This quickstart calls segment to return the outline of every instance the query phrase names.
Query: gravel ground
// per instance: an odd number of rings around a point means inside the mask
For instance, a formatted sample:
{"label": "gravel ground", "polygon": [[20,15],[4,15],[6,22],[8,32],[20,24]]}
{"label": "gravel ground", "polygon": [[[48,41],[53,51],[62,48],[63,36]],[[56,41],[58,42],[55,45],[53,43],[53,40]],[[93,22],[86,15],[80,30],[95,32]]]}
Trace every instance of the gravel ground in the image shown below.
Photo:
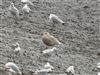
{"label": "gravel ground", "polygon": [[[37,68],[38,69],[48,62],[55,67],[54,72],[63,73],[65,73],[66,69],[67,68],[71,65],[75,66],[75,70],[77,75],[96,75],[97,71],[93,71],[96,64],[100,62],[100,24],[100,1],[98,0],[32,0],[34,6],[30,5],[31,10],[33,11],[24,16],[21,10],[21,9],[24,5],[24,3],[21,3],[20,0],[2,0],[2,4],[0,4],[0,67],[3,68],[5,63],[9,62],[13,62],[17,64],[20,68],[24,72],[28,70],[33,70],[34,72]],[[44,45],[42,41],[41,40],[42,35],[40,34],[45,31],[47,31],[51,34],[58,38],[63,44],[64,45],[57,45],[57,50],[53,52],[46,54],[41,53],[44,49]],[[8,6],[9,6],[11,1],[14,2],[15,6],[20,10],[20,20],[15,20],[10,14],[8,10]],[[55,14],[61,18],[62,20],[66,22],[66,24],[65,25],[57,24],[53,25],[48,23],[48,17],[51,13]],[[20,44],[21,50],[18,54],[10,47],[17,42]],[[25,75],[29,75],[31,74],[27,74]],[[5,75],[7,74],[2,74]]]}

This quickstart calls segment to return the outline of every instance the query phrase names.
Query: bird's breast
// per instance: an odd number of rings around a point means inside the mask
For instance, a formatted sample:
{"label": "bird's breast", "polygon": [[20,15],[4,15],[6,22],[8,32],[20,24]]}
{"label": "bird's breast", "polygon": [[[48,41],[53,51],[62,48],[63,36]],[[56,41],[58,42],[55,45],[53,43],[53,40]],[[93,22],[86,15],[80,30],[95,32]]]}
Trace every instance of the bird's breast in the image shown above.
{"label": "bird's breast", "polygon": [[49,37],[43,37],[43,39],[42,39],[45,44],[49,46],[51,46],[55,45],[55,41],[53,40]]}

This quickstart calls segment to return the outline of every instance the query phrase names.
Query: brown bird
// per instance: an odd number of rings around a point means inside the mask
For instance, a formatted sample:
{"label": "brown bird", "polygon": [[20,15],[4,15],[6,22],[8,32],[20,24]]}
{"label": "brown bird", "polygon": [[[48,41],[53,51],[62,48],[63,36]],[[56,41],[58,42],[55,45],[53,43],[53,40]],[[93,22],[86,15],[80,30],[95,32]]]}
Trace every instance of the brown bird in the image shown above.
{"label": "brown bird", "polygon": [[57,44],[62,44],[58,39],[51,35],[47,32],[43,32],[42,40],[43,42],[46,46],[47,49],[47,46],[53,46]]}

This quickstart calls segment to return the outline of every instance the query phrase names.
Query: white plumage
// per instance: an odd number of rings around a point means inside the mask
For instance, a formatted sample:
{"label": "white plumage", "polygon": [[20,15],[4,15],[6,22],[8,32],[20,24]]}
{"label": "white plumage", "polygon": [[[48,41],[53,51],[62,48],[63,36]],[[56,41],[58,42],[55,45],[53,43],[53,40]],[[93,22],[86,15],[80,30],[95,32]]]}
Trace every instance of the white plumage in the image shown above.
{"label": "white plumage", "polygon": [[66,71],[68,74],[72,74],[75,75],[75,73],[74,66],[69,66],[71,67],[68,67]]}
{"label": "white plumage", "polygon": [[100,63],[97,63],[96,68],[100,69]]}
{"label": "white plumage", "polygon": [[7,62],[9,63],[5,64],[5,68],[10,72],[13,73],[22,74],[18,67],[15,63],[11,62]]}
{"label": "white plumage", "polygon": [[58,23],[64,24],[66,23],[59,18],[59,17],[54,14],[50,14],[49,17],[49,22],[53,22],[53,24]]}
{"label": "white plumage", "polygon": [[[100,63],[97,63],[96,67],[99,71],[100,69]],[[100,75],[100,72],[98,72],[97,75]]]}
{"label": "white plumage", "polygon": [[96,74],[99,75],[100,75],[100,71],[99,73]]}
{"label": "white plumage", "polygon": [[51,64],[47,62],[42,69],[36,71],[36,74],[40,72],[51,72],[54,68],[54,67],[50,65]]}
{"label": "white plumage", "polygon": [[21,0],[21,2],[26,3],[30,3],[28,4],[33,5],[33,3],[29,0]]}
{"label": "white plumage", "polygon": [[15,43],[17,44],[12,45],[12,49],[14,49],[14,51],[20,51],[21,49],[21,47],[20,47],[18,42]]}
{"label": "white plumage", "polygon": [[53,51],[57,49],[58,48],[54,47],[51,49],[47,49],[41,52],[45,53],[48,53]]}
{"label": "white plumage", "polygon": [[27,4],[25,4],[23,8],[22,7],[23,12],[28,13],[31,11],[31,10]]}
{"label": "white plumage", "polygon": [[10,3],[12,4],[9,6],[9,9],[10,13],[18,19],[19,17],[19,11],[14,5],[14,3]]}
{"label": "white plumage", "polygon": [[49,69],[49,68],[53,69],[55,68],[51,65],[50,64],[48,61],[44,66],[45,69]]}

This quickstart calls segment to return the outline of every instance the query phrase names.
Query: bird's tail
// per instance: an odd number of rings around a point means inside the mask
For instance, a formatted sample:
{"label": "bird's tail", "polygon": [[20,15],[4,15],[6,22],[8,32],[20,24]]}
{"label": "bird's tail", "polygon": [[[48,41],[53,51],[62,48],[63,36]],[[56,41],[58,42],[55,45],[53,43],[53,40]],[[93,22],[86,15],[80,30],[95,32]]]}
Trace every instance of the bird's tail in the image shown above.
{"label": "bird's tail", "polygon": [[58,44],[62,44],[62,43],[58,41]]}
{"label": "bird's tail", "polygon": [[65,22],[63,22],[62,25],[65,25]]}
{"label": "bird's tail", "polygon": [[23,72],[19,71],[19,74],[22,75],[22,73]]}
{"label": "bird's tail", "polygon": [[56,40],[58,44],[63,44],[58,40]]}

